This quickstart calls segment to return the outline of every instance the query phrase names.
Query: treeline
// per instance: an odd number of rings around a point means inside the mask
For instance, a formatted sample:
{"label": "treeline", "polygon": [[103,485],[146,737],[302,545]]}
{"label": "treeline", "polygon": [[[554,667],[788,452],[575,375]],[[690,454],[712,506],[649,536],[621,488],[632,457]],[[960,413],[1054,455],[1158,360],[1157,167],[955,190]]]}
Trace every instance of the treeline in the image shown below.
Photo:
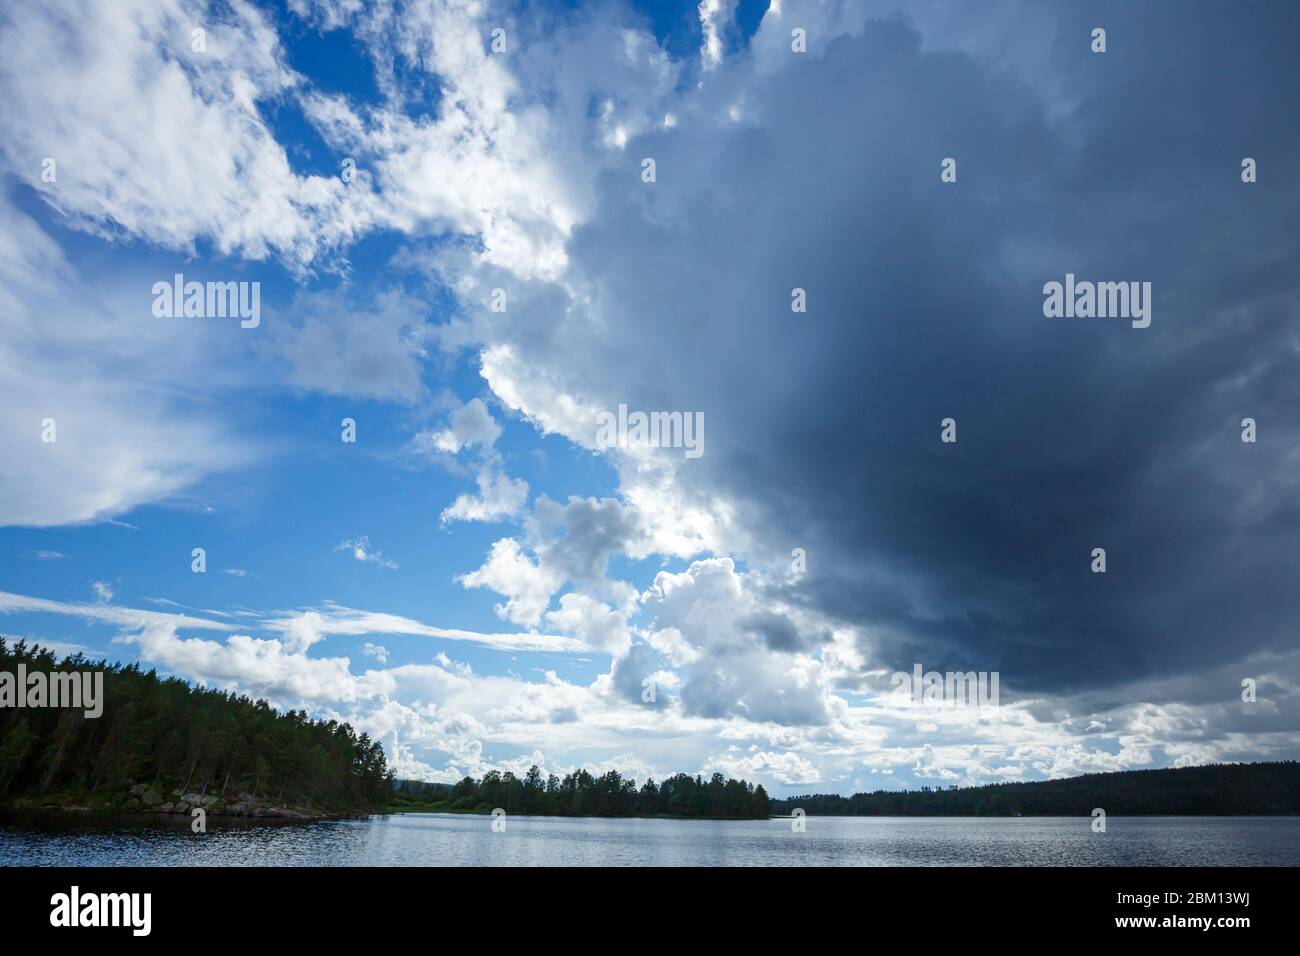
{"label": "treeline", "polygon": [[1039,782],[993,784],[977,787],[922,788],[916,791],[878,791],[850,796],[815,794],[773,801],[773,812],[784,815],[798,808],[814,816],[1088,816],[1094,808],[1102,808],[1109,815],[1292,815],[1300,813],[1300,761],[1245,764],[1213,764],[1195,767],[1103,773]]}
{"label": "treeline", "polygon": [[678,773],[657,784],[652,778],[641,785],[613,770],[596,777],[584,769],[559,777],[553,774],[544,777],[535,764],[521,779],[512,772],[490,771],[480,781],[467,776],[455,785],[397,781],[391,808],[396,811],[488,812],[499,807],[510,813],[535,815],[622,817],[641,816],[729,819],[767,819],[772,805],[764,788],[715,773],[708,779]]}
{"label": "treeline", "polygon": [[19,663],[31,672],[103,672],[103,715],[88,720],[81,709],[0,707],[0,802],[79,802],[108,806],[123,805],[130,786],[144,783],[165,794],[173,791],[230,797],[239,792],[279,806],[303,807],[310,813],[354,813],[380,809],[388,803],[393,782],[382,747],[344,722],[311,720],[303,710],[280,714],[264,700],[194,687],[177,677],[160,678],[154,670],[90,660],[79,654],[58,660],[50,650],[21,640],[10,646],[0,637],[0,670],[16,674]]}

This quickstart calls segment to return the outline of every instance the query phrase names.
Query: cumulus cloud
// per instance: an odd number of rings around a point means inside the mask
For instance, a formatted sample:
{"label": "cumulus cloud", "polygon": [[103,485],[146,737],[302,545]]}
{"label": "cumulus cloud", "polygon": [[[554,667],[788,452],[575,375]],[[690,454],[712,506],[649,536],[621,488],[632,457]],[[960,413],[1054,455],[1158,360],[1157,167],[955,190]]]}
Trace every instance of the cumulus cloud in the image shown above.
{"label": "cumulus cloud", "polygon": [[631,643],[631,634],[624,614],[585,594],[571,592],[561,596],[558,608],[545,614],[546,625],[553,630],[574,635],[594,649],[619,657],[626,653]]}
{"label": "cumulus cloud", "polygon": [[648,553],[639,514],[615,498],[596,499],[572,497],[562,505],[544,496],[536,501],[529,525],[537,547],[547,565],[567,579],[592,584],[604,581],[609,558],[619,554],[642,555]]}
{"label": "cumulus cloud", "polygon": [[[1004,684],[1058,692],[1085,682],[1104,684],[1160,667],[1190,672],[1221,660],[1223,632],[1243,634],[1231,653],[1286,646],[1300,598],[1273,572],[1299,544],[1288,516],[1295,430],[1281,410],[1295,404],[1283,368],[1293,350],[1295,276],[1253,284],[1255,210],[1204,140],[1210,127],[1259,142],[1225,92],[1207,89],[1197,108],[1213,118],[1191,130],[1165,114],[1133,143],[1150,157],[1184,156],[1174,176],[1133,180],[1096,146],[1121,136],[1133,104],[1114,110],[1116,84],[1166,89],[1169,65],[1158,58],[1124,62],[1121,74],[1094,71],[1085,46],[1059,56],[1066,99],[999,68],[1008,52],[919,32],[902,19],[874,20],[848,4],[829,7],[812,57],[790,55],[787,28],[805,9],[791,4],[764,20],[752,60],[720,63],[717,82],[694,94],[675,129],[645,129],[627,148],[672,172],[671,189],[610,167],[597,173],[594,204],[567,244],[566,307],[538,318],[546,337],[489,325],[482,372],[501,401],[547,430],[590,444],[592,408],[700,409],[712,423],[708,453],[694,462],[616,455],[623,497],[648,521],[673,515],[660,553],[740,552],[773,567],[796,545],[808,549],[811,572],[775,596],[856,630],[865,662],[1002,670]],[[1069,273],[1149,277],[1165,299],[1149,335],[1114,325],[1048,323],[1040,312],[1042,282]],[[1174,27],[1190,49],[1217,47],[1231,32],[1231,64],[1259,88],[1295,87],[1272,59],[1251,56],[1269,26],[1232,24],[1214,14]],[[1046,23],[1036,15],[1028,28],[1049,48],[1066,52],[1085,19],[1063,7]],[[1267,446],[1238,441],[1239,408],[1259,409],[1278,429]],[[1288,156],[1296,133],[1251,104],[1269,149]],[[1090,549],[1104,543],[1125,562],[1103,578],[1086,573]],[[938,161],[957,152],[968,175],[940,190]],[[938,423],[949,414],[959,421],[960,442],[941,446]],[[792,640],[757,617],[756,638],[775,647]],[[748,104],[743,123],[721,121],[740,87]],[[808,317],[790,315],[791,288],[808,290]],[[1149,6],[1128,13],[1134,28],[1166,18]],[[1206,192],[1213,213],[1175,199],[1191,189]],[[1278,184],[1276,200],[1288,208],[1300,195]],[[864,91],[845,107],[833,93],[846,87]],[[860,174],[861,170],[907,170],[901,177]],[[1190,237],[1214,235],[1213,254]]]}
{"label": "cumulus cloud", "polygon": [[821,773],[812,762],[794,753],[760,751],[742,756],[725,755],[714,759],[714,766],[730,776],[752,779],[756,777],[774,779],[786,785],[809,785],[821,782]]}
{"label": "cumulus cloud", "polygon": [[449,427],[439,431],[421,432],[415,439],[417,447],[422,450],[442,452],[453,455],[465,448],[477,445],[486,448],[492,446],[501,434],[501,430],[480,398],[475,398],[451,413]]}
{"label": "cumulus cloud", "polygon": [[732,716],[784,724],[826,724],[836,703],[828,694],[821,663],[810,657],[777,654],[805,649],[797,623],[773,610],[758,611],[758,597],[729,557],[694,561],[686,571],[678,573],[660,572],[642,602],[647,614],[653,615],[653,628],[668,651],[690,661],[684,664],[681,697],[687,712],[709,717]]}
{"label": "cumulus cloud", "polygon": [[495,608],[499,616],[525,626],[536,626],[562,580],[560,576],[546,569],[523,553],[519,542],[511,537],[497,540],[492,546],[487,561],[477,570],[461,576],[457,579],[466,588],[488,588],[507,597],[507,601]]}
{"label": "cumulus cloud", "polygon": [[479,495],[461,494],[440,514],[440,521],[444,524],[455,521],[498,521],[520,515],[527,498],[529,484],[521,479],[513,479],[503,474],[486,469],[479,472],[477,479]]}

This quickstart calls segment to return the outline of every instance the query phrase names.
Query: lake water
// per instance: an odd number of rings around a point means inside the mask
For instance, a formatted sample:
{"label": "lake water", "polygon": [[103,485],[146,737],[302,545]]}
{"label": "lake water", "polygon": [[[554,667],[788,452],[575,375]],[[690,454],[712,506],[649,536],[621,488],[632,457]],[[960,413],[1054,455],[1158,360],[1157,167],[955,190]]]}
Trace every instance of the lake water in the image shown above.
{"label": "lake water", "polygon": [[31,813],[0,819],[0,866],[67,865],[229,866],[252,865],[299,866],[532,866],[958,866],[1151,865],[1155,866],[1300,865],[1300,818],[1274,817],[1110,817],[1105,834],[1091,832],[1091,818],[807,818],[805,833],[792,832],[790,819],[755,821],[508,817],[505,832],[493,832],[490,816],[442,814],[411,814],[295,825],[210,821],[207,834],[190,834],[187,820],[126,818],[111,822],[68,814]]}

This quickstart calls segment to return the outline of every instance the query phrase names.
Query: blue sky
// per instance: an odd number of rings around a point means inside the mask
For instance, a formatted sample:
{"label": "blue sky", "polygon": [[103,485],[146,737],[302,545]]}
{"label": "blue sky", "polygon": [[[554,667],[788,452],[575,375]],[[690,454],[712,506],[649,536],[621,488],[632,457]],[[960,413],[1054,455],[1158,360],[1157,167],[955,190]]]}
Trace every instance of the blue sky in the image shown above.
{"label": "blue sky", "polygon": [[[1288,122],[1300,90],[1279,37],[1294,36],[1295,14],[1279,2],[1244,24],[1212,5],[1189,17],[1172,5],[996,3],[977,14],[936,2],[528,3],[134,0],[107,8],[33,0],[0,17],[4,239],[0,247],[0,633],[144,665],[346,720],[382,739],[399,774],[446,781],[495,769],[618,767],[636,777],[723,769],[782,794],[1035,779],[1099,770],[1294,756],[1300,751],[1299,603],[1288,577],[1297,549],[1294,228],[1300,194],[1283,171],[1300,145]],[[1039,287],[1066,274],[1154,284],[1153,325],[1045,319]],[[916,713],[892,690],[891,673],[925,669],[1000,672],[1001,707]],[[153,314],[153,284],[179,273],[192,282],[259,282],[261,322]],[[703,416],[704,452],[602,445],[595,416],[620,406]],[[1087,570],[1099,542],[1112,563],[1104,578]],[[1238,440],[1244,415],[1262,422],[1257,444]],[[938,443],[941,418],[959,421],[956,446]],[[1259,160],[1259,181],[1240,181],[1244,156]],[[957,157],[957,182],[940,182],[943,158]],[[793,288],[807,290],[808,312],[790,311]],[[1089,49],[1098,24],[1109,32],[1105,54]],[[1257,681],[1259,701],[1240,700],[1242,679]]]}

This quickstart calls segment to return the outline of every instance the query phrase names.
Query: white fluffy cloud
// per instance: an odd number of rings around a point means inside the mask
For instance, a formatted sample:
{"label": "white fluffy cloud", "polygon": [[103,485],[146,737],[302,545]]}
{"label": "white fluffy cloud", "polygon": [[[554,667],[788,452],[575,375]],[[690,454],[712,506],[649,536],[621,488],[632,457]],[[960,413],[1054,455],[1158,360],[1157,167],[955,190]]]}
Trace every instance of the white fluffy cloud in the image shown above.
{"label": "white fluffy cloud", "polygon": [[626,615],[584,594],[573,592],[561,596],[558,608],[545,614],[546,626],[559,632],[573,634],[595,649],[619,657],[626,653],[631,644],[631,634],[628,627]]}
{"label": "white fluffy cloud", "polygon": [[830,691],[822,662],[806,654],[819,644],[819,634],[808,634],[796,621],[765,605],[729,557],[696,561],[682,573],[660,572],[642,601],[647,614],[652,615],[656,641],[685,661],[681,699],[688,713],[709,717],[733,716],[759,722],[825,725],[843,705]]}
{"label": "white fluffy cloud", "polygon": [[507,601],[496,608],[498,615],[520,625],[537,626],[555,591],[562,584],[562,577],[546,569],[524,554],[518,541],[512,538],[504,538],[495,542],[484,565],[477,570],[461,576],[458,580],[467,588],[485,587],[507,597]]}
{"label": "white fluffy cloud", "polygon": [[485,469],[477,475],[478,495],[461,494],[441,514],[440,519],[443,524],[455,521],[497,521],[519,515],[525,504],[528,492],[528,483],[520,479],[513,479],[501,473]]}
{"label": "white fluffy cloud", "polygon": [[501,429],[492,417],[482,399],[476,398],[450,413],[449,427],[438,431],[423,432],[416,436],[416,445],[419,450],[441,452],[454,455],[462,450],[476,445],[485,448],[490,448],[501,434]]}

